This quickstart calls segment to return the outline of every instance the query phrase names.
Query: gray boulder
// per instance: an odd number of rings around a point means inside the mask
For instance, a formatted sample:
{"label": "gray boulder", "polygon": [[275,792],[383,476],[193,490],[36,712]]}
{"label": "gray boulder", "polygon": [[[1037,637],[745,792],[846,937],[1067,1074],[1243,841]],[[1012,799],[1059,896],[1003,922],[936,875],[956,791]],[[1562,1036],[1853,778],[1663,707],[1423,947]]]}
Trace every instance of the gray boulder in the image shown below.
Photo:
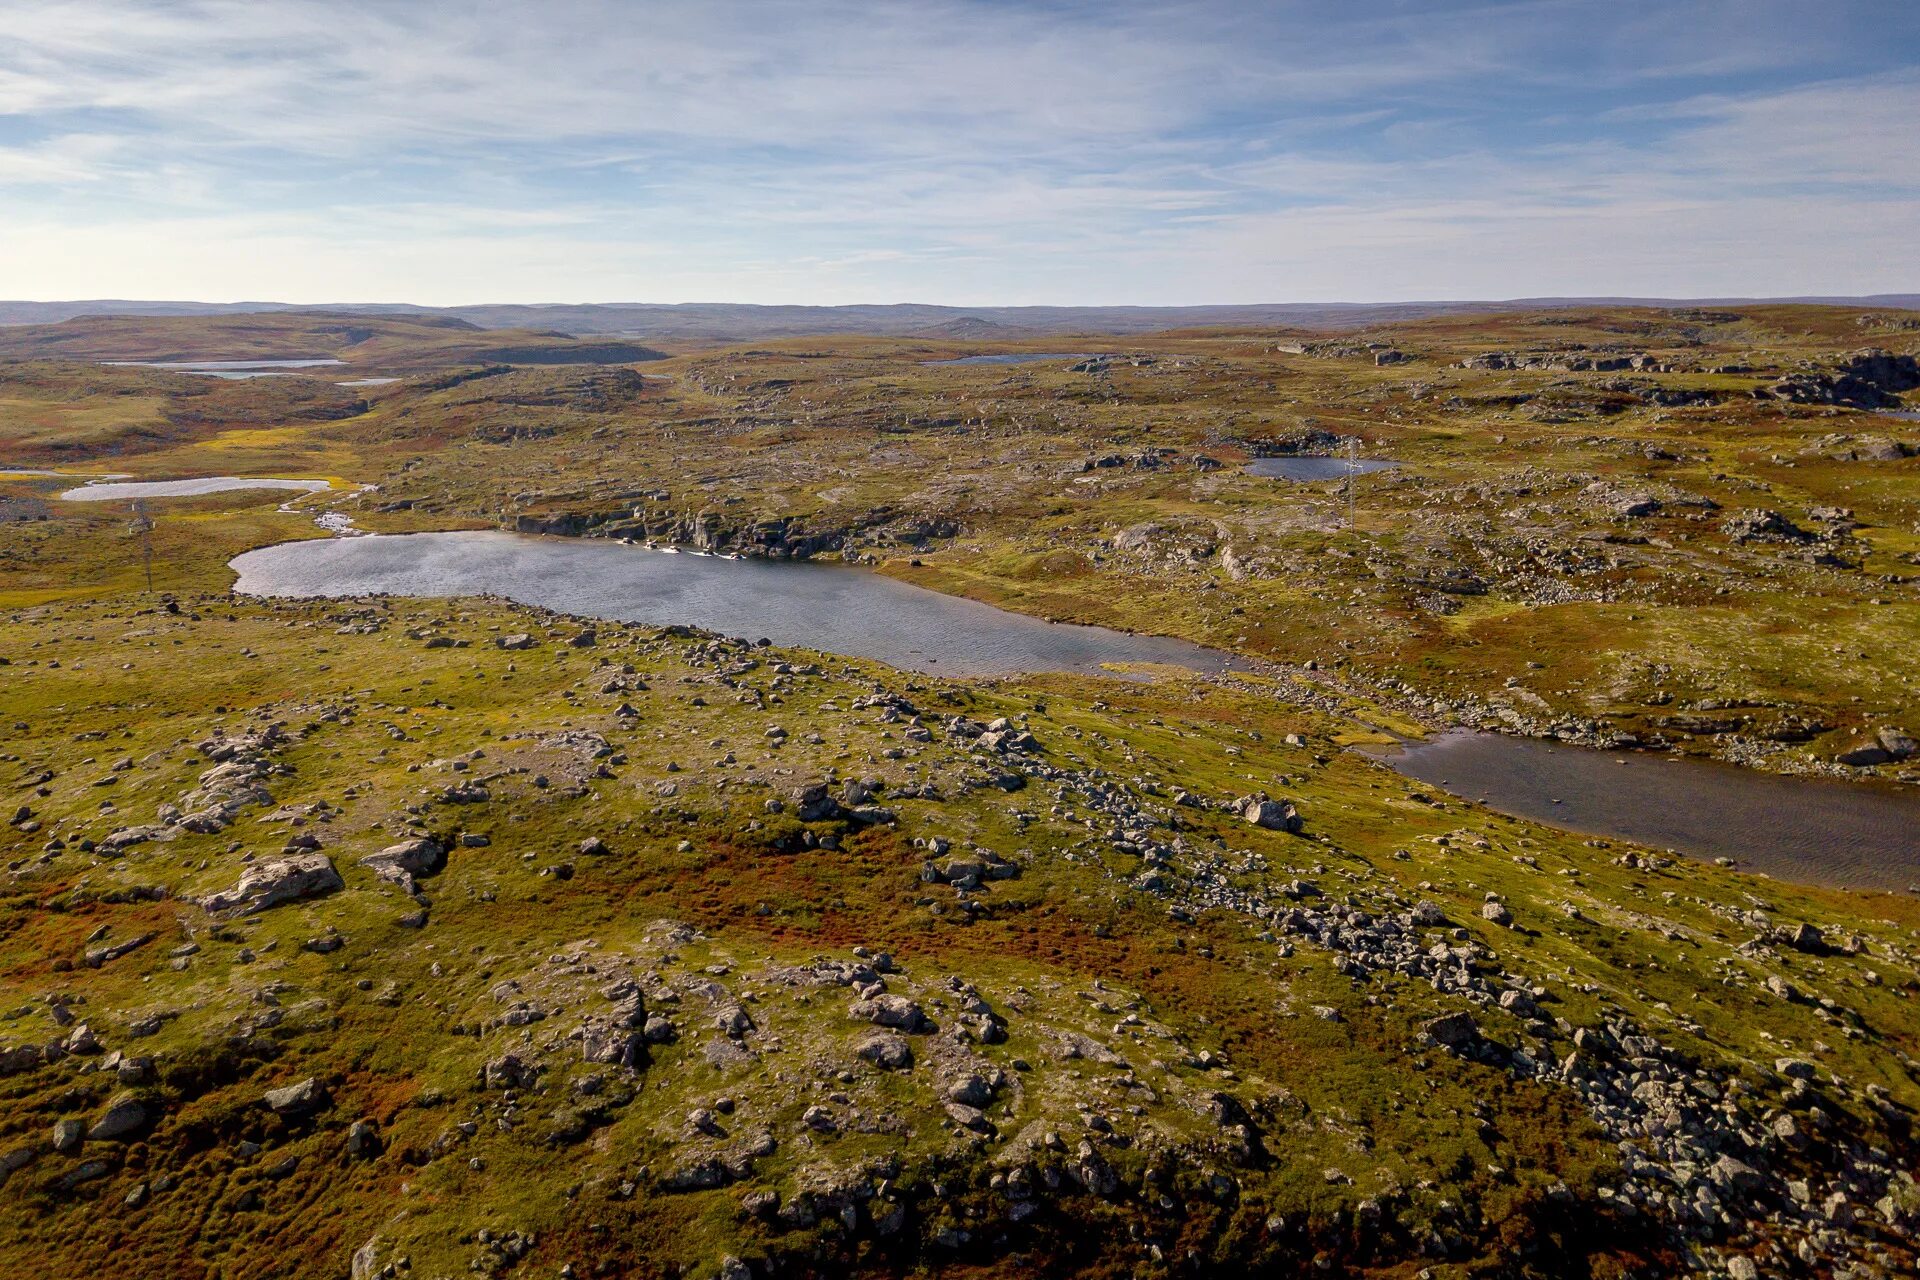
{"label": "gray boulder", "polygon": [[147,1122],[148,1112],[143,1103],[131,1092],[124,1091],[112,1097],[101,1116],[88,1131],[89,1140],[109,1140],[122,1138],[138,1130]]}
{"label": "gray boulder", "polygon": [[933,1027],[920,1006],[906,997],[893,994],[882,994],[854,1002],[849,1008],[849,1015],[856,1019],[914,1034],[929,1032]]}
{"label": "gray boulder", "polygon": [[396,884],[409,893],[413,891],[415,877],[431,874],[443,865],[445,850],[436,840],[420,837],[389,846],[361,859],[362,864],[373,870],[379,878]]}
{"label": "gray boulder", "polygon": [[1290,802],[1272,800],[1264,797],[1252,796],[1239,801],[1237,807],[1243,819],[1250,824],[1265,829],[1296,833],[1302,829],[1302,821],[1294,805]]}
{"label": "gray boulder", "polygon": [[267,1091],[262,1098],[262,1103],[277,1115],[290,1116],[306,1114],[323,1108],[331,1101],[326,1090],[316,1077],[309,1077],[294,1084]]}
{"label": "gray boulder", "polygon": [[320,853],[306,853],[259,863],[247,868],[233,888],[203,898],[200,905],[209,912],[218,913],[236,910],[251,914],[295,900],[332,893],[345,887],[328,856]]}

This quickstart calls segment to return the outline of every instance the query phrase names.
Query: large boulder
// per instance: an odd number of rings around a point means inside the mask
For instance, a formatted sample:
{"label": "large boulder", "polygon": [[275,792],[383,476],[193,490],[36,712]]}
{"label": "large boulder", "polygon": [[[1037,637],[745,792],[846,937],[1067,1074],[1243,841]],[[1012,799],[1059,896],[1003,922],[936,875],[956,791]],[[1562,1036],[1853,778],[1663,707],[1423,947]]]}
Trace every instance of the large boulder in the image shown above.
{"label": "large boulder", "polygon": [[840,803],[833,798],[826,783],[817,782],[793,789],[790,794],[795,817],[801,822],[812,822],[832,819],[840,816],[843,811]]}
{"label": "large boulder", "polygon": [[924,1033],[934,1029],[919,1004],[906,997],[893,994],[879,994],[853,1003],[849,1008],[849,1015],[858,1020],[911,1033]]}
{"label": "large boulder", "polygon": [[326,1089],[316,1077],[309,1077],[294,1084],[267,1091],[262,1098],[263,1104],[277,1115],[296,1116],[319,1110],[329,1104],[329,1097]]}
{"label": "large boulder", "polygon": [[328,856],[320,853],[305,853],[258,863],[247,868],[233,888],[203,898],[200,905],[209,912],[218,913],[236,910],[250,914],[295,900],[332,893],[345,887]]}
{"label": "large boulder", "polygon": [[1470,1015],[1463,1012],[1440,1016],[1429,1020],[1421,1028],[1437,1043],[1450,1048],[1460,1048],[1476,1042],[1481,1036],[1476,1022]]}
{"label": "large boulder", "polygon": [[143,1127],[149,1118],[147,1108],[132,1092],[122,1091],[113,1097],[100,1117],[87,1132],[89,1140],[108,1140],[124,1138]]}
{"label": "large boulder", "polygon": [[1301,830],[1303,823],[1294,805],[1290,802],[1273,800],[1260,796],[1251,796],[1240,801],[1237,807],[1244,820],[1253,825],[1265,829],[1295,833]]}
{"label": "large boulder", "polygon": [[1893,758],[1877,738],[1866,738],[1851,743],[1834,757],[1837,763],[1854,767],[1869,767],[1887,763]]}
{"label": "large boulder", "polygon": [[414,878],[433,873],[443,865],[445,849],[436,841],[426,837],[418,837],[389,846],[361,859],[362,864],[373,870],[378,877],[396,884],[409,894],[414,890]]}
{"label": "large boulder", "polygon": [[914,1060],[910,1044],[903,1036],[886,1032],[876,1032],[866,1038],[856,1048],[857,1056],[883,1069],[897,1071],[911,1069]]}

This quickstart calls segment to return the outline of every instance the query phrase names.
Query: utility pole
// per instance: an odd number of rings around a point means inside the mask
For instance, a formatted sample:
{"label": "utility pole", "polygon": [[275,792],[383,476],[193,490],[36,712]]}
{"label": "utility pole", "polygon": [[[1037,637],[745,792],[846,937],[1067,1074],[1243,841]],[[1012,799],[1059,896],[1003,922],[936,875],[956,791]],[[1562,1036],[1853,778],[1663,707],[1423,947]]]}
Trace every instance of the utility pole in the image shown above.
{"label": "utility pole", "polygon": [[136,499],[131,502],[132,519],[128,531],[140,537],[147,590],[151,594],[153,589],[152,558],[153,554],[151,538],[154,522],[146,515],[142,501]]}

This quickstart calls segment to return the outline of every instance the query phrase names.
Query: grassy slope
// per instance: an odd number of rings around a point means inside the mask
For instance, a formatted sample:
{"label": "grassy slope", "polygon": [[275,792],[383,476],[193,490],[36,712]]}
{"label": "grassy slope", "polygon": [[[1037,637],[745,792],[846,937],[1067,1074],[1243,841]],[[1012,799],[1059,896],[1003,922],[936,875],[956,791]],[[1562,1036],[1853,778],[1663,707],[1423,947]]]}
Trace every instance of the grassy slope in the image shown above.
{"label": "grassy slope", "polygon": [[[1025,717],[1050,762],[1105,772],[1150,805],[1179,785],[1214,800],[1261,787],[1298,797],[1314,840],[1260,832],[1212,811],[1180,812],[1184,838],[1251,885],[1301,878],[1372,904],[1430,899],[1577,1026],[1624,1013],[1701,1060],[1766,1090],[1776,1056],[1809,1056],[1848,1085],[1842,1123],[1880,1132],[1867,1084],[1909,1110],[1920,1095],[1900,1056],[1917,1053],[1912,902],[1791,887],[1706,867],[1627,868],[1613,850],[1441,798],[1333,747],[1355,731],[1268,690],[1173,678],[1142,687],[1056,677],[974,684],[918,679],[824,657],[819,675],[723,674],[701,643],[604,626],[593,650],[565,646],[577,623],[467,602],[295,605],[223,599],[234,550],[315,532],[275,496],[232,494],[163,505],[156,530],[160,583],[186,610],[169,615],[141,593],[121,515],[50,503],[50,520],[0,524],[0,720],[12,728],[0,762],[42,829],[7,828],[8,893],[0,912],[1,1043],[39,1043],[60,1033],[44,1000],[60,991],[109,1045],[163,1064],[142,1092],[158,1117],[130,1143],[86,1143],[108,1172],[75,1191],[56,1185],[80,1161],[43,1150],[54,1118],[95,1115],[119,1085],[79,1063],[0,1079],[0,1150],[43,1148],[0,1192],[0,1254],[119,1274],[313,1274],[377,1233],[421,1275],[460,1274],[484,1249],[471,1233],[535,1232],[528,1274],[599,1259],[646,1274],[833,1239],[741,1217],[744,1189],[783,1193],[895,1151],[910,1157],[895,1181],[922,1240],[945,1225],[989,1231],[1005,1205],[983,1185],[993,1162],[1049,1128],[1079,1142],[1088,1103],[1137,1140],[1116,1161],[1182,1151],[1168,1209],[1070,1198],[1011,1242],[1062,1266],[1139,1271],[1184,1254],[1279,1261],[1303,1239],[1368,1262],[1341,1214],[1377,1200],[1413,1235],[1434,1225],[1461,1242],[1442,1274],[1509,1267],[1552,1241],[1605,1260],[1646,1237],[1581,1238],[1541,1197],[1564,1180],[1591,1216],[1617,1158],[1569,1094],[1467,1063],[1415,1070],[1409,1048],[1419,1020],[1459,1006],[1420,983],[1342,978],[1321,949],[1260,941],[1260,923],[1220,910],[1182,921],[1133,883],[1143,863],[1097,839],[1104,823],[1083,792],[963,790],[976,765],[940,737],[923,748],[852,701],[886,687],[932,712]],[[1127,477],[1089,504],[1006,485],[1005,439],[942,438],[980,463],[917,476],[987,495],[994,521],[900,572],[1032,609],[1285,649],[1378,615],[1357,640],[1463,638],[1489,678],[1555,634],[1569,656],[1592,646],[1595,606],[1476,605],[1435,625],[1315,580],[1236,583],[1217,572],[1127,570],[1123,592],[1084,530],[1273,504],[1241,478]],[[636,416],[725,406],[677,368],[671,390],[615,391],[617,435],[591,383],[539,373],[381,403],[351,423],[225,431],[121,469],[329,474],[429,497],[427,509],[362,517],[397,528],[459,521],[451,478],[487,468],[496,495],[542,464],[558,489],[617,447],[638,465],[657,447]],[[861,944],[892,950],[925,1001],[958,974],[1008,1017],[1008,1042],[976,1051],[1020,1081],[996,1102],[985,1165],[937,1110],[932,1059],[903,1079],[859,1063],[841,992],[788,989],[770,970]],[[293,731],[272,796],[225,832],[136,845],[118,858],[76,850],[194,786],[208,735],[274,720]],[[826,772],[940,782],[945,801],[897,801],[901,825],[854,834],[838,854],[779,849],[794,828],[761,801]],[[562,1038],[614,973],[632,970],[650,990],[679,986],[681,1036],[631,1085]],[[222,925],[191,904],[302,829],[316,831],[348,885],[343,893]],[[794,504],[883,501],[928,445],[916,434],[884,441],[879,471],[848,466],[837,427],[785,451]],[[1652,639],[1719,671],[1733,652],[1777,663],[1819,699],[1858,665],[1845,658],[1827,675],[1777,639],[1743,640],[1719,602],[1671,607]],[[742,1186],[664,1195],[661,1173],[715,1144],[686,1131],[685,1115],[725,1094],[741,1103],[733,1132],[768,1126],[780,1141]],[[423,884],[431,923],[398,927],[413,904],[357,863],[417,817],[429,831],[490,833]],[[932,833],[1009,853],[1025,868],[963,911],[951,890],[921,884],[912,837]],[[715,1069],[699,983],[711,967],[757,1023],[757,1059]],[[1744,951],[1753,907],[1869,942],[1859,956]],[[1219,1087],[1254,1106],[1273,1163],[1241,1168],[1201,1112]],[[472,1087],[479,1065],[515,1047],[549,1066],[539,1091],[510,1102]],[[314,1073],[335,1100],[315,1121],[287,1124],[258,1107],[261,1090]],[[560,443],[444,446],[499,418],[560,425]],[[624,757],[606,776],[540,737],[570,726],[603,732]],[[817,1136],[799,1118],[809,1104],[883,1121],[890,1134]],[[481,1032],[509,978],[553,1017]],[[73,964],[103,926],[105,943],[156,930],[154,942],[97,970]],[[484,804],[448,806],[431,795],[474,773],[500,774]],[[348,1122],[372,1120],[385,1152],[364,1163],[342,1153]],[[1065,1031],[1117,1047],[1127,1069],[1061,1054]],[[1339,549],[1347,536],[1315,528],[1311,500],[1284,546]],[[1768,974],[1832,1000],[1839,1014],[1765,993]],[[1497,929],[1476,913],[1488,890],[1505,896],[1522,929]],[[1428,679],[1456,679],[1447,647],[1407,661]],[[532,653],[496,650],[493,635],[529,628],[544,639]],[[1220,1205],[1205,1184],[1211,1168],[1239,1181],[1237,1205]],[[748,464],[705,444],[693,455],[709,475]],[[179,1011],[144,1039],[124,1029],[150,1010]],[[1269,1214],[1314,1230],[1258,1243]],[[1879,615],[1860,604],[1858,644],[1880,644]],[[347,945],[324,955],[300,949],[332,928]],[[164,901],[113,901],[133,886],[164,886]],[[674,942],[657,920],[684,921],[705,936]],[[1234,1078],[1194,1066],[1201,1051],[1224,1056]],[[856,1268],[883,1266],[887,1246],[864,1244]],[[766,445],[790,430],[766,425],[736,439]],[[611,856],[578,855],[585,834],[606,838]],[[625,663],[646,686],[605,691]],[[20,481],[3,490],[30,500],[53,485]],[[465,774],[443,762],[480,749]]]}

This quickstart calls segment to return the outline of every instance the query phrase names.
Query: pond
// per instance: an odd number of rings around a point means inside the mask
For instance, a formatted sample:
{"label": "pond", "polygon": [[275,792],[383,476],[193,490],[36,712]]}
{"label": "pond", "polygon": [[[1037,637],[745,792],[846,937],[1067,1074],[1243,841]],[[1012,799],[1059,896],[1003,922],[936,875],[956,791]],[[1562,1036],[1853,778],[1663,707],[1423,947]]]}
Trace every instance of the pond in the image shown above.
{"label": "pond", "polygon": [[1351,474],[1363,474],[1391,469],[1401,465],[1395,461],[1365,458],[1350,460],[1343,457],[1316,455],[1286,455],[1254,459],[1244,467],[1247,474],[1269,478],[1282,478],[1299,481],[1320,481],[1345,478]]}
{"label": "pond", "polygon": [[977,355],[943,360],[921,362],[928,367],[963,366],[999,366],[1062,361],[1076,361],[1099,358],[1106,358],[1105,353],[1005,353]]}
{"label": "pond", "polygon": [[1187,642],[1086,626],[1049,623],[848,566],[725,558],[656,550],[601,540],[550,538],[495,532],[406,534],[291,543],[248,552],[231,562],[240,575],[236,590],[259,595],[322,596],[386,593],[416,596],[498,595],[573,614],[661,625],[678,624],[874,659],[902,669],[960,675],[987,675],[1026,671],[1098,672],[1105,663],[1158,663],[1212,672],[1228,669],[1229,656]]}
{"label": "pond", "polygon": [[1784,777],[1710,761],[1646,753],[1604,751],[1498,734],[1459,730],[1380,754],[1383,760],[1401,773],[1504,812],[1578,832],[1625,839],[1706,859],[1730,857],[1742,868],[1786,879],[1858,888],[1902,890],[1920,881],[1920,792],[1833,780]]}
{"label": "pond", "polygon": [[101,363],[116,367],[140,367],[233,380],[292,375],[301,370],[341,366],[346,362],[331,358],[309,358],[305,359],[213,360],[197,361],[106,361]]}
{"label": "pond", "polygon": [[234,490],[258,489],[321,492],[331,489],[329,481],[318,479],[288,479],[221,476],[162,481],[94,483],[62,492],[58,497],[71,501],[104,501],[194,496]]}

